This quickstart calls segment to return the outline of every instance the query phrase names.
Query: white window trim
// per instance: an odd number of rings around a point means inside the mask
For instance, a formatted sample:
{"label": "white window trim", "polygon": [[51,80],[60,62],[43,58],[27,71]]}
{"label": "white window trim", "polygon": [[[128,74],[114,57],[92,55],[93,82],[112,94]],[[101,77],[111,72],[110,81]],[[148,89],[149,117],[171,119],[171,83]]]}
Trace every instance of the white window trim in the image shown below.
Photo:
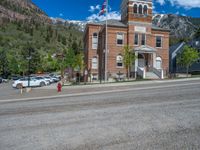
{"label": "white window trim", "polygon": [[[157,35],[156,36],[156,46],[155,44],[156,48],[162,49],[163,47],[163,36]],[[161,47],[157,47],[157,37],[161,37]]]}
{"label": "white window trim", "polygon": [[[92,57],[91,63],[92,65],[91,64],[91,69],[97,70],[98,69],[98,58],[99,57],[96,56]],[[93,59],[96,59],[97,60],[96,63],[96,67],[92,67],[94,66],[93,63]]]}
{"label": "white window trim", "polygon": [[147,14],[145,15],[148,15],[148,5],[145,4],[143,7],[143,15],[144,13],[144,7],[147,6]]}
{"label": "white window trim", "polygon": [[[98,33],[94,32],[92,35],[92,48],[93,50],[97,50],[98,49]],[[93,45],[93,41],[94,35],[93,37],[94,33],[96,33],[97,35],[97,48],[94,48]]]}
{"label": "white window trim", "polygon": [[[147,34],[143,33],[141,34],[141,38],[140,42],[141,46],[142,46],[146,46],[147,45],[146,41],[147,43],[146,38],[147,40],[146,35]],[[142,35],[145,35],[145,44],[143,45],[142,44]]]}
{"label": "white window trim", "polygon": [[[140,34],[138,33],[134,33],[134,46],[140,46],[138,45],[140,45],[139,41],[140,43]],[[138,44],[136,45],[135,42],[135,34],[138,34]]]}
{"label": "white window trim", "polygon": [[[124,34],[126,33],[121,32],[117,32],[116,35],[116,45],[119,46],[124,46]],[[119,44],[117,43],[118,39],[117,38],[117,34],[122,34],[123,38],[123,44]]]}
{"label": "white window trim", "polygon": [[[124,68],[123,56],[119,54],[116,56],[116,68]],[[117,57],[120,56],[122,57],[122,66],[119,66],[117,65],[118,63]]]}

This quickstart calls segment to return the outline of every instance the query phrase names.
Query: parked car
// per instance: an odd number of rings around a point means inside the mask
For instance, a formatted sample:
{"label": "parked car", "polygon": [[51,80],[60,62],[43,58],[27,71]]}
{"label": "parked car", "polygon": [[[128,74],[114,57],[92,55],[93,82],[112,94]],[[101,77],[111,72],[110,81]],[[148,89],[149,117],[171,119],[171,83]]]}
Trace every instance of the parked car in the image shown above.
{"label": "parked car", "polygon": [[50,80],[45,78],[41,76],[38,76],[34,78],[38,80],[44,81],[48,84],[47,85],[51,84]]}
{"label": "parked car", "polygon": [[34,79],[38,80],[42,82],[43,80],[46,84],[47,85],[51,84],[50,83],[50,81],[49,80],[44,78],[45,77],[37,76],[32,78],[36,78]]}
{"label": "parked car", "polygon": [[18,80],[22,78],[23,77],[18,75],[14,75],[10,78],[15,81],[16,80]]}
{"label": "parked car", "polygon": [[0,83],[7,83],[8,81],[8,80],[1,77],[0,78]]}
{"label": "parked car", "polygon": [[49,76],[44,76],[44,79],[48,80],[51,84],[52,83],[55,81]]}
{"label": "parked car", "polygon": [[[17,88],[20,89],[18,88],[28,87],[28,78],[26,77],[27,78],[22,78],[18,80],[14,81],[14,83],[12,85],[13,88]],[[30,86],[33,87],[39,87],[40,85],[40,87],[44,86],[48,84],[45,80],[38,80],[35,78],[30,78]]]}
{"label": "parked car", "polygon": [[59,78],[55,76],[50,77],[52,78],[54,82],[56,82],[60,81],[60,78]]}

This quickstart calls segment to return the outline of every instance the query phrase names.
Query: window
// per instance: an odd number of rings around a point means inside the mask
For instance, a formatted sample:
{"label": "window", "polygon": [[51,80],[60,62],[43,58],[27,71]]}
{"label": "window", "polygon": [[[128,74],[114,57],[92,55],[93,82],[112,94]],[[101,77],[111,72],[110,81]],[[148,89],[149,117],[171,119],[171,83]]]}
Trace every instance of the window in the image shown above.
{"label": "window", "polygon": [[135,33],[134,40],[134,45],[138,45],[139,43],[139,34],[137,33]]}
{"label": "window", "polygon": [[134,13],[138,13],[137,8],[138,10],[137,5],[138,4],[134,4],[134,8],[132,9],[134,9]]}
{"label": "window", "polygon": [[98,34],[97,33],[93,33],[92,40],[92,49],[97,49],[98,43]]}
{"label": "window", "polygon": [[142,14],[142,5],[139,5],[139,14]]}
{"label": "window", "polygon": [[96,56],[95,55],[92,59],[92,69],[98,69],[98,60]]}
{"label": "window", "polygon": [[148,11],[146,4],[143,9],[144,16],[145,15],[147,15],[147,9]]}
{"label": "window", "polygon": [[146,45],[146,35],[144,34],[142,34],[141,43],[141,45]]}
{"label": "window", "polygon": [[162,37],[160,36],[156,36],[156,47],[162,47]]}
{"label": "window", "polygon": [[117,67],[123,67],[123,58],[121,54],[119,54],[116,58]]}
{"label": "window", "polygon": [[124,37],[123,33],[117,33],[117,45],[123,45],[123,41]]}

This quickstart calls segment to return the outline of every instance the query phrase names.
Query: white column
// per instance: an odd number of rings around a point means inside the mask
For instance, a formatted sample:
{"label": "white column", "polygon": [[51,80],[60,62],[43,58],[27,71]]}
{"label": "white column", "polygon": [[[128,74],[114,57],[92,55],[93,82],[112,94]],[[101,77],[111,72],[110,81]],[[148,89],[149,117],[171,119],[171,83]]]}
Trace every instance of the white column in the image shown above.
{"label": "white column", "polygon": [[136,59],[135,60],[135,72],[137,72],[138,62],[138,52],[135,52]]}
{"label": "white column", "polygon": [[156,53],[154,51],[153,56],[153,68],[156,68]]}

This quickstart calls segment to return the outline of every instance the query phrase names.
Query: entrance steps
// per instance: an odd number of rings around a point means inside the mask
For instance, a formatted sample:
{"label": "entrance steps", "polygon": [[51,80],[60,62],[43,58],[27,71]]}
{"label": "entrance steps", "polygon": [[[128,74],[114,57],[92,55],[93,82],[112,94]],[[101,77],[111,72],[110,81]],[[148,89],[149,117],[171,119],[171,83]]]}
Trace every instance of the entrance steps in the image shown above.
{"label": "entrance steps", "polygon": [[146,72],[146,79],[161,79],[153,72]]}

